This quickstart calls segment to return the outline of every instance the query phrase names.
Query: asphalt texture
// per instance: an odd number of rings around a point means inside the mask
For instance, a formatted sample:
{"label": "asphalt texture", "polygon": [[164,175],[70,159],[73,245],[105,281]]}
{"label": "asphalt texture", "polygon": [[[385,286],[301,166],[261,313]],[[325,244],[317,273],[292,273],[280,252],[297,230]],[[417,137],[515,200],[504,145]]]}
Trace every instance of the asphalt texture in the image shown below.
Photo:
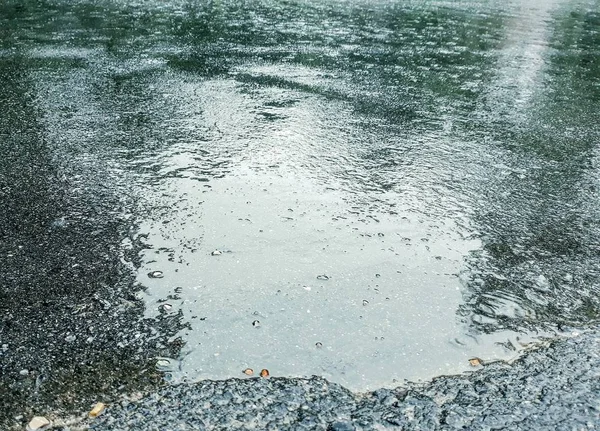
{"label": "asphalt texture", "polygon": [[224,381],[209,381],[165,387],[136,401],[124,400],[112,405],[95,421],[74,422],[71,426],[56,426],[62,430],[78,430],[89,426],[93,430],[230,430],[234,429],[281,430],[329,430],[334,431],[395,429],[406,430],[595,430],[600,428],[600,337],[596,329],[583,334],[573,332],[571,337],[550,342],[548,346],[528,353],[510,365],[502,362],[484,365],[478,370],[463,376],[443,376],[425,384],[410,384],[394,389],[381,389],[365,394],[355,394],[338,385],[317,376],[307,379],[267,378],[232,379]]}

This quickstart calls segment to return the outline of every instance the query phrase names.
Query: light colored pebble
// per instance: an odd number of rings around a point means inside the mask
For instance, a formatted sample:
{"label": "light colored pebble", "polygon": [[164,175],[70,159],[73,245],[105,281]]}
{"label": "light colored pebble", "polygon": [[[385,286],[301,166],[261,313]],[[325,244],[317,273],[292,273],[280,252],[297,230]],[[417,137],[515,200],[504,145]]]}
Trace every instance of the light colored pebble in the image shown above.
{"label": "light colored pebble", "polygon": [[28,425],[27,426],[27,431],[35,431],[47,429],[51,424],[51,422],[46,418],[41,416],[37,416],[33,418],[32,418]]}

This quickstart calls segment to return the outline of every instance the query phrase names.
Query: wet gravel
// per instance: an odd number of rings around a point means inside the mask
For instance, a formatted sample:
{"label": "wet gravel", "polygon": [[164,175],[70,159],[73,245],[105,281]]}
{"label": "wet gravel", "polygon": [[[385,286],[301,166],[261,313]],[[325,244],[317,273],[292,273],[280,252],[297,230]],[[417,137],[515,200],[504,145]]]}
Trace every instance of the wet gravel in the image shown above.
{"label": "wet gravel", "polygon": [[138,401],[123,401],[110,407],[90,428],[97,430],[125,430],[132,429],[155,430],[238,429],[301,429],[352,430],[399,429],[416,430],[430,429],[529,430],[591,430],[600,428],[600,335],[596,329],[567,339],[552,342],[549,346],[529,353],[511,365],[504,363],[487,364],[482,369],[463,376],[443,376],[425,384],[411,384],[395,389],[382,389],[366,394],[355,394],[338,385],[319,377],[303,379],[269,378],[233,379],[225,381],[210,381],[166,387]]}

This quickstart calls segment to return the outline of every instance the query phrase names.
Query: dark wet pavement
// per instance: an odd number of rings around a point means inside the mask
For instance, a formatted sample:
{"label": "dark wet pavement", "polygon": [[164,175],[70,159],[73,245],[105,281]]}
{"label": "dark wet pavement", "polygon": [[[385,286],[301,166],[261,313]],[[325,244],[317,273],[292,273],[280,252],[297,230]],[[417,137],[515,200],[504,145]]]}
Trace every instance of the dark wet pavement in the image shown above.
{"label": "dark wet pavement", "polygon": [[0,290],[0,386],[3,416],[11,419],[48,408],[69,411],[159,384],[239,377],[246,366],[287,378],[317,375],[357,392],[471,370],[468,359],[513,360],[526,348],[599,321],[598,125],[600,121],[600,5],[596,1],[556,1],[546,2],[346,2],[342,1],[172,2],[7,2],[0,7],[0,188],[2,203],[0,264],[6,270]]}
{"label": "dark wet pavement", "polygon": [[499,363],[487,366],[485,370],[465,376],[441,377],[425,385],[410,385],[394,389],[379,389],[367,394],[357,394],[317,376],[307,379],[293,379],[205,381],[192,385],[182,385],[167,387],[139,401],[124,400],[96,423],[91,429],[104,430],[142,429],[147,430],[178,429],[182,430],[213,429],[316,430],[340,431],[393,429],[410,430],[463,430],[467,429],[496,430],[555,430],[559,429],[590,430],[597,429],[600,421],[599,340],[597,335],[588,332],[531,354],[511,366]]}

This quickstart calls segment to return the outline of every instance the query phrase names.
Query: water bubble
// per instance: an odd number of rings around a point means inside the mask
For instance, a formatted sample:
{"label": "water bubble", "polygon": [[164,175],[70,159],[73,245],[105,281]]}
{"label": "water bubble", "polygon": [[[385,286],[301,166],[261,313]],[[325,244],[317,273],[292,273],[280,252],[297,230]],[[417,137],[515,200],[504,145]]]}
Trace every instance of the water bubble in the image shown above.
{"label": "water bubble", "polygon": [[330,278],[330,277],[324,274],[323,275],[319,275],[318,274],[317,279],[322,280],[329,280]]}
{"label": "water bubble", "polygon": [[211,252],[212,257],[213,256],[217,256],[222,254],[222,252],[218,250],[213,250],[215,251]]}
{"label": "water bubble", "polygon": [[148,277],[151,278],[157,279],[158,278],[163,278],[163,272],[161,271],[153,271],[148,273]]}

